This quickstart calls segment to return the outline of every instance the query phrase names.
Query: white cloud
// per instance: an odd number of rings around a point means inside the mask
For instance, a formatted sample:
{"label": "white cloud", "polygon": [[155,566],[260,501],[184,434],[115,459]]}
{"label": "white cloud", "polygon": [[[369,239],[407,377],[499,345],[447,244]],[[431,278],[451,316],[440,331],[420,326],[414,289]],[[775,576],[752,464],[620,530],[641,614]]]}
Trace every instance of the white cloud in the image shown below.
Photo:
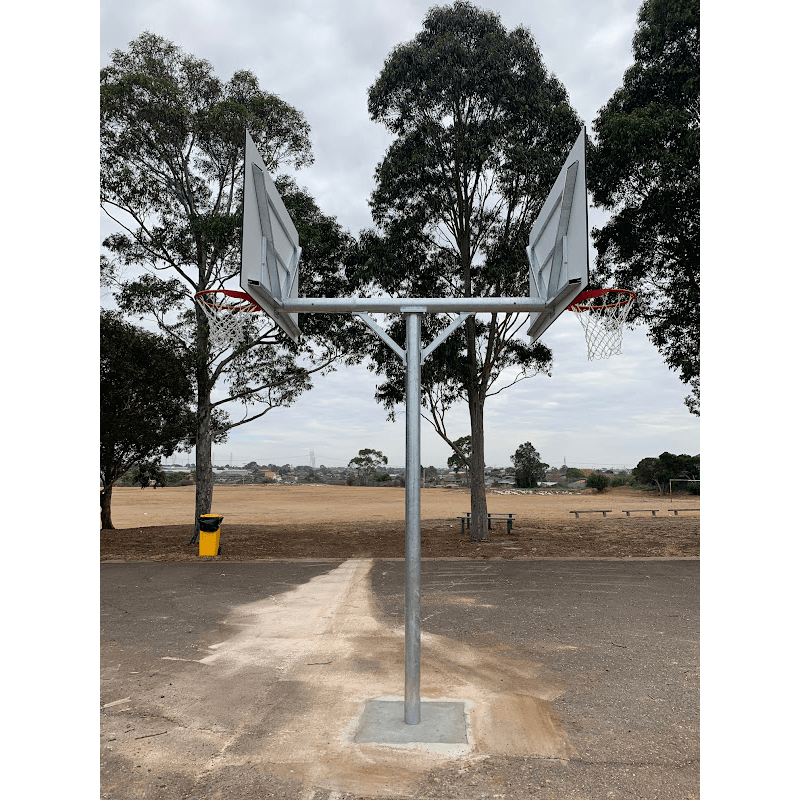
{"label": "white cloud", "polygon": [[[263,86],[306,114],[311,127],[316,163],[295,176],[314,195],[323,211],[354,233],[371,224],[367,199],[373,187],[373,172],[390,141],[386,132],[367,118],[367,91],[393,47],[414,37],[434,0],[397,0],[388,4],[368,0],[297,0],[291,3],[257,3],[252,0],[104,0],[101,9],[101,65],[113,48],[123,48],[145,29],[170,39],[198,57],[207,58],[224,80],[236,69],[252,69]],[[543,337],[554,353],[553,376],[527,380],[486,402],[486,463],[505,466],[520,443],[530,440],[549,464],[561,463],[633,466],[640,458],[665,451],[699,453],[699,421],[687,412],[682,399],[688,392],[640,330],[625,333],[622,355],[602,362],[587,362],[581,327],[566,313]],[[290,409],[275,409],[256,422],[232,431],[229,442],[215,449],[215,458],[227,463],[232,452],[235,462],[309,463],[309,450],[315,451],[317,464],[345,464],[363,446],[383,450],[392,466],[404,464],[405,438],[402,409],[395,423],[386,422],[386,411],[374,402],[376,376],[363,367],[345,368],[323,378]],[[538,42],[546,64],[565,85],[578,112],[589,123],[621,82],[623,71],[632,61],[630,46],[640,0],[595,3],[591,0],[495,0],[489,7],[501,15],[505,27],[527,26]],[[450,450],[423,421],[422,462],[444,466]],[[455,438],[470,432],[467,410],[459,406],[448,417],[448,430]],[[602,224],[605,214],[590,207],[590,226]],[[112,230],[105,220],[101,225],[103,236]]]}

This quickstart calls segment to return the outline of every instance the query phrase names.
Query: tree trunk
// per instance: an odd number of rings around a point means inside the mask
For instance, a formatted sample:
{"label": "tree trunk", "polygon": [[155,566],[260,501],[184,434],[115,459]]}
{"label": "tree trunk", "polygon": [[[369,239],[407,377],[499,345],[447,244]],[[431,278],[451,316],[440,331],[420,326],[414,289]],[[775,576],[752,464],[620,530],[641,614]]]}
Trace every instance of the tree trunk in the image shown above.
{"label": "tree trunk", "polygon": [[484,461],[484,438],[483,407],[477,398],[473,403],[471,397],[469,404],[472,442],[472,449],[470,462],[471,524],[470,522],[471,541],[488,541],[488,527]]}
{"label": "tree trunk", "polygon": [[196,370],[197,393],[197,435],[195,452],[196,468],[196,493],[194,531],[190,544],[195,544],[199,539],[199,519],[201,515],[211,513],[213,493],[212,448],[211,423],[212,418],[211,397],[211,383],[208,371],[208,358],[209,348],[207,324],[200,309],[196,307],[197,323],[198,362]]}
{"label": "tree trunk", "polygon": [[206,397],[204,402],[198,403],[197,425],[196,460],[196,495],[194,529],[192,543],[196,543],[199,537],[199,519],[201,515],[211,513],[213,494],[213,483],[210,398]]}
{"label": "tree trunk", "polygon": [[484,437],[483,408],[485,398],[481,389],[482,384],[480,380],[477,361],[476,334],[474,317],[470,317],[466,322],[468,358],[471,379],[467,387],[471,429],[471,451],[469,469],[471,504],[470,541],[488,541],[488,527],[484,464]]}
{"label": "tree trunk", "polygon": [[111,499],[113,487],[113,484],[102,487],[100,494],[101,518],[101,529],[115,529],[111,516]]}

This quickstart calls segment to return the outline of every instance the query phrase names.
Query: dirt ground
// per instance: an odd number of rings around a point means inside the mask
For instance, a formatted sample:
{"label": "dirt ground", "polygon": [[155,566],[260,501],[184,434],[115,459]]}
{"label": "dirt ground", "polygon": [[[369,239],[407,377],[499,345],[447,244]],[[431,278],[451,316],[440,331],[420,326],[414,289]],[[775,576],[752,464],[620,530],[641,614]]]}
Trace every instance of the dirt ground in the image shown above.
{"label": "dirt ground", "polygon": [[[425,488],[421,496],[421,557],[505,558],[558,557],[571,558],[700,557],[700,497],[684,494],[660,498],[657,493],[619,487],[598,494],[594,489],[575,494],[487,490],[488,512],[516,514],[512,531],[508,534],[505,523],[494,523],[487,542],[471,542],[468,531],[462,533],[460,517],[469,511],[469,493],[463,489]],[[253,485],[249,486],[216,486],[212,511],[223,516],[219,560],[244,561],[296,558],[403,558],[405,489],[389,487],[301,486]],[[101,561],[201,561],[197,547],[187,545],[193,531],[194,486],[152,489],[118,488],[113,491],[112,516],[116,529],[100,531]],[[573,515],[572,511],[609,510],[607,517],[599,513]],[[628,517],[624,511],[640,509]]]}

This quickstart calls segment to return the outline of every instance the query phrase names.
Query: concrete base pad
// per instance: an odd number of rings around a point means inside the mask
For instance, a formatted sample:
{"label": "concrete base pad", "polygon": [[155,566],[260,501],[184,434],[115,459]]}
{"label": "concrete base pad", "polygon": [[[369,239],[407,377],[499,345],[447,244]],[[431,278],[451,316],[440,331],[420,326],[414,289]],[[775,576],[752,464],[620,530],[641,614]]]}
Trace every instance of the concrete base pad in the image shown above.
{"label": "concrete base pad", "polygon": [[409,725],[404,722],[404,701],[370,700],[365,703],[365,708],[354,737],[354,742],[359,743],[407,744],[414,743],[449,744],[467,744],[468,740],[464,702],[420,702],[420,724]]}

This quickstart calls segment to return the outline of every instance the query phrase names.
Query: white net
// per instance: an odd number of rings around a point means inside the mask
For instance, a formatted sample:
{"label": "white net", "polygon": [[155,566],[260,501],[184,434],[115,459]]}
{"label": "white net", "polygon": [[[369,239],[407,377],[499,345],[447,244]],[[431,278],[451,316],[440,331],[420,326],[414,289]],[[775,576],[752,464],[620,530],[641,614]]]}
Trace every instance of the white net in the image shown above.
{"label": "white net", "polygon": [[246,293],[226,290],[200,292],[195,297],[198,303],[203,310],[209,324],[209,339],[212,347],[223,350],[229,347],[235,348],[245,341],[248,329],[252,330],[261,308]]}
{"label": "white net", "polygon": [[587,346],[588,360],[607,358],[621,353],[622,341],[622,328],[633,306],[634,293],[627,290],[610,289],[587,292],[579,296],[569,308],[576,314],[584,330]]}

